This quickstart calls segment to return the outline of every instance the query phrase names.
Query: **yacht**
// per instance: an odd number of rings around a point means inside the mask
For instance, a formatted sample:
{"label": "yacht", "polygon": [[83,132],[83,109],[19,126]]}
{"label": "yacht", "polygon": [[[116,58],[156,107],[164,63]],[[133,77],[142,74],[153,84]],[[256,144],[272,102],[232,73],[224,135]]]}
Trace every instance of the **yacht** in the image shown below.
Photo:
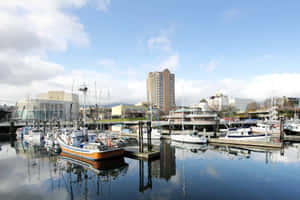
{"label": "yacht", "polygon": [[[156,128],[152,128],[151,133],[151,139],[158,140],[162,139],[161,138],[161,129]],[[143,135],[143,139],[146,140],[147,140],[148,136],[147,132],[147,128],[145,127],[143,127],[142,131]],[[139,128],[137,131],[137,138],[139,138]]]}
{"label": "yacht", "polygon": [[239,140],[260,140],[265,139],[265,138],[267,134],[253,134],[251,130],[251,128],[239,128],[237,129],[232,129],[226,133],[226,135],[222,137],[219,138],[222,139]]}
{"label": "yacht", "polygon": [[284,129],[285,134],[288,135],[300,135],[300,124],[298,123],[293,123],[286,125],[286,127]]}
{"label": "yacht", "polygon": [[24,134],[24,139],[27,143],[39,145],[41,144],[44,138],[44,135],[42,130],[38,128],[34,128],[30,130],[29,130],[27,134]]}
{"label": "yacht", "polygon": [[186,135],[182,135],[184,134],[178,135],[171,135],[171,140],[179,142],[188,143],[192,143],[203,144],[207,143],[207,140],[205,136],[199,136],[197,132],[193,131],[195,132],[190,133],[192,134]]}
{"label": "yacht", "polygon": [[254,133],[266,133],[264,132],[271,133],[280,133],[280,131],[279,127],[275,125],[275,126],[267,124],[258,123],[256,126],[251,127],[251,132]]}

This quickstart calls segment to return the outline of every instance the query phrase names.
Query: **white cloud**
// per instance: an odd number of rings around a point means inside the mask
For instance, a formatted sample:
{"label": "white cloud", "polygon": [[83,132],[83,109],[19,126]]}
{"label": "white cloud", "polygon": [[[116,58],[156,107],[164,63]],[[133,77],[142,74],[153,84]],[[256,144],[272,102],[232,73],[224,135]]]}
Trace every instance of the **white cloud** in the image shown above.
{"label": "white cloud", "polygon": [[2,53],[0,50],[0,68],[1,72],[0,77],[0,84],[27,85],[36,80],[46,80],[59,74],[63,72],[64,68],[60,65],[46,61],[42,60],[39,56],[27,56],[5,52]]}
{"label": "white cloud", "polygon": [[105,13],[108,9],[109,4],[110,6],[110,0],[92,0],[94,1],[93,3],[97,6],[95,7],[99,10],[105,11]]}
{"label": "white cloud", "polygon": [[300,91],[296,85],[300,85],[300,73],[285,73],[283,74],[272,74],[258,75],[253,77],[248,80],[238,80],[229,78],[225,78],[220,80],[215,81],[211,80],[190,80],[176,79],[176,85],[175,89],[176,97],[176,104],[181,105],[183,101],[183,96],[185,104],[190,104],[199,102],[201,98],[205,98],[215,94],[217,92],[221,92],[228,95],[236,97],[247,98],[256,99],[254,100],[261,101],[266,98],[274,96],[291,96],[300,97]]}
{"label": "white cloud", "polygon": [[163,51],[167,51],[167,52],[171,51],[171,43],[167,36],[163,35],[159,35],[159,36],[149,38],[149,40],[147,42],[149,48],[158,49]]}

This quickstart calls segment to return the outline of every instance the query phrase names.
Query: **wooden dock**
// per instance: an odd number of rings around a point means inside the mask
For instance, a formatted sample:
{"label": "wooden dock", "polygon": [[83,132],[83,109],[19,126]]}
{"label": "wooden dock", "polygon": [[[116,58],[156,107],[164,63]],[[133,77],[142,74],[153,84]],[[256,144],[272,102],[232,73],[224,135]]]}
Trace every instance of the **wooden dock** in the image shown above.
{"label": "wooden dock", "polygon": [[263,142],[261,141],[251,141],[233,140],[221,139],[211,138],[213,139],[208,139],[208,143],[218,144],[235,145],[242,146],[257,147],[274,148],[279,149],[277,148],[282,148],[282,143]]}
{"label": "wooden dock", "polygon": [[151,160],[156,159],[160,157],[160,151],[158,149],[154,148],[153,149],[151,152],[149,152],[145,149],[144,148],[144,152],[139,152],[139,147],[137,146],[128,146],[130,147],[125,147],[125,156],[130,158],[146,160]]}

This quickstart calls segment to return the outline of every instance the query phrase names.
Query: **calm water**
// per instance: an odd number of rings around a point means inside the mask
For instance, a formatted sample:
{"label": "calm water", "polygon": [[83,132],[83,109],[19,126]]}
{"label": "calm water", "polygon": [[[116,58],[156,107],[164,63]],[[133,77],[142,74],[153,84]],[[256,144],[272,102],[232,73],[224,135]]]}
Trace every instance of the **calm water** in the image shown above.
{"label": "calm water", "polygon": [[0,199],[110,199],[244,199],[300,199],[300,144],[290,144],[282,151],[264,151],[211,146],[184,145],[163,141],[160,146],[162,159],[150,162],[145,162],[126,158],[113,160],[109,162],[94,162],[88,163],[77,160],[65,155],[56,156],[48,154],[47,150],[37,147],[29,146],[21,142],[2,142],[0,154]]}

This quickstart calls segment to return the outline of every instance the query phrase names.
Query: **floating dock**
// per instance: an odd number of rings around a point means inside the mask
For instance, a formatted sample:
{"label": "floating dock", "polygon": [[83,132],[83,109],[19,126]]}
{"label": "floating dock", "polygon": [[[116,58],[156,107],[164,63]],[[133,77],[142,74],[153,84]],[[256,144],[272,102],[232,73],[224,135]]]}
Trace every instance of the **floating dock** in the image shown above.
{"label": "floating dock", "polygon": [[278,149],[278,148],[282,148],[282,143],[263,142],[261,141],[250,141],[236,140],[232,140],[222,139],[210,138],[212,139],[208,139],[208,143],[220,144],[233,145],[255,147],[275,148]]}
{"label": "floating dock", "polygon": [[145,152],[139,152],[139,147],[137,146],[129,146],[124,148],[125,152],[125,156],[130,158],[146,160],[150,160],[155,159],[160,157],[160,151],[155,149],[155,147],[152,151],[148,152],[145,148],[144,151]]}

